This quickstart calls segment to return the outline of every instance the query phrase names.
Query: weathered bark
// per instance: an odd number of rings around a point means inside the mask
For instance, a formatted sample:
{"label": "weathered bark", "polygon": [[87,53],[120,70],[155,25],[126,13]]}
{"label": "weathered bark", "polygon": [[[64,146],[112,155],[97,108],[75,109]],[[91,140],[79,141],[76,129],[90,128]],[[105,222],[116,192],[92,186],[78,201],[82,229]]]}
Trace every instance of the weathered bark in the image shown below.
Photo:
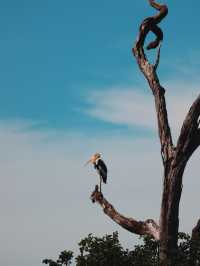
{"label": "weathered bark", "polygon": [[[159,64],[160,54],[160,45],[163,38],[163,34],[161,29],[156,25],[167,15],[168,10],[166,5],[157,4],[152,0],[148,0],[151,6],[159,10],[158,14],[143,21],[140,27],[138,38],[132,50],[140,69],[147,81],[154,97],[158,126],[158,130],[161,147],[161,154],[164,168],[163,181],[163,190],[159,226],[152,220],[148,220],[144,222],[139,222],[134,219],[125,217],[117,212],[113,207],[96,188],[92,195],[92,201],[98,202],[108,216],[125,229],[133,233],[141,235],[146,234],[160,240],[160,266],[172,266],[176,265],[177,246],[179,222],[179,206],[182,190],[182,180],[184,171],[187,163],[192,154],[200,145],[200,96],[196,100],[191,107],[184,121],[176,147],[173,144],[171,133],[169,125],[165,97],[165,90],[160,84],[156,71]],[[152,49],[158,46],[158,52],[156,61],[154,65],[150,64],[144,52],[144,44],[147,35],[151,30],[156,36],[156,40],[150,43],[146,49]]]}
{"label": "weathered bark", "polygon": [[140,235],[148,235],[153,237],[154,239],[159,240],[159,227],[155,221],[151,219],[149,219],[145,221],[138,221],[132,218],[128,218],[122,215],[104,198],[103,194],[99,191],[98,186],[97,184],[95,188],[95,189],[91,195],[91,199],[93,203],[97,202],[102,208],[105,214],[108,216],[119,225],[132,233]]}

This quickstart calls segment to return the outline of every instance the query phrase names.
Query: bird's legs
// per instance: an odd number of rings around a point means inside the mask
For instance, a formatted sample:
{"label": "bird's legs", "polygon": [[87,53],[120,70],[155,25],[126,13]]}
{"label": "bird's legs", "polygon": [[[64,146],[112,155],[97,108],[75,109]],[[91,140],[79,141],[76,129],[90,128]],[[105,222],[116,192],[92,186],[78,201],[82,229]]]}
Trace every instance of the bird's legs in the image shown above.
{"label": "bird's legs", "polygon": [[100,175],[100,177],[100,192],[101,194],[101,189],[102,179]]}

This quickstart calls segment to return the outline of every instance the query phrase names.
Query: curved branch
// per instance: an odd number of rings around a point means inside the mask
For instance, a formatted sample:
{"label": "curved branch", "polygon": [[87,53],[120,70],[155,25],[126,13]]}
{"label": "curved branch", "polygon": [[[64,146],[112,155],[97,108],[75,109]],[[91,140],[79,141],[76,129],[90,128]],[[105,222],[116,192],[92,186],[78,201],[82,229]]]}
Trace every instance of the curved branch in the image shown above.
{"label": "curved branch", "polygon": [[150,5],[157,10],[160,11],[160,12],[153,17],[155,19],[155,23],[157,24],[160,23],[163,18],[166,17],[167,13],[168,15],[168,7],[165,5],[156,3],[154,0],[149,0]]}
{"label": "curved branch", "polygon": [[151,17],[144,19],[140,27],[140,31],[136,45],[138,47],[143,47],[147,34],[151,31],[156,35],[156,39],[148,44],[147,48],[148,50],[153,49],[155,49],[163,39],[163,33],[161,29],[156,25],[161,22],[163,18],[167,16],[168,12],[168,9],[166,5],[162,5],[157,3],[153,0],[149,0],[149,2],[151,6],[159,11],[159,13]]}
{"label": "curved branch", "polygon": [[125,229],[135,234],[142,235],[148,235],[153,237],[154,239],[159,240],[159,227],[154,220],[150,219],[149,219],[145,221],[138,221],[132,218],[128,218],[122,215],[105,199],[103,195],[98,189],[98,185],[96,185],[95,189],[91,195],[91,199],[93,203],[97,202],[102,208],[105,214],[108,216],[119,225]]}
{"label": "curved branch", "polygon": [[177,146],[177,154],[178,158],[182,158],[183,156],[187,161],[200,144],[200,131],[199,127],[200,111],[200,95],[199,95],[192,105],[184,121],[178,141]]}
{"label": "curved branch", "polygon": [[[164,88],[161,86],[156,72],[159,63],[160,53],[160,45],[158,51],[156,62],[154,66],[149,63],[147,58],[144,52],[144,48],[143,47],[145,39],[149,31],[154,31],[155,28],[158,32],[157,24],[167,15],[168,11],[167,6],[156,4],[153,0],[149,0],[150,4],[157,9],[160,10],[159,14],[153,17],[148,18],[143,21],[140,28],[138,39],[135,45],[132,50],[137,62],[140,69],[146,78],[148,82],[154,96],[156,108],[158,124],[159,134],[161,145],[161,152],[164,163],[168,162],[173,156],[174,150],[173,145],[170,128],[169,126],[165,98],[164,94],[165,92]],[[158,46],[161,40],[161,36],[160,36],[156,45],[154,48]]]}

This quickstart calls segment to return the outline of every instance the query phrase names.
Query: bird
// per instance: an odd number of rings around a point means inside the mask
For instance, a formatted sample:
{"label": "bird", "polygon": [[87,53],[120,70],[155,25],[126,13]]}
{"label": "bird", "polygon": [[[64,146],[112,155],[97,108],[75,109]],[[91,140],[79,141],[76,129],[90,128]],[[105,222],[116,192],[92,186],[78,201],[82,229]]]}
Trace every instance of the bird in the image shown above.
{"label": "bird", "polygon": [[98,175],[99,173],[100,181],[100,193],[101,191],[101,186],[102,180],[106,185],[107,181],[107,167],[103,160],[101,159],[101,155],[100,153],[96,153],[86,162],[85,166],[86,165],[90,163],[93,163],[94,167],[97,171]]}

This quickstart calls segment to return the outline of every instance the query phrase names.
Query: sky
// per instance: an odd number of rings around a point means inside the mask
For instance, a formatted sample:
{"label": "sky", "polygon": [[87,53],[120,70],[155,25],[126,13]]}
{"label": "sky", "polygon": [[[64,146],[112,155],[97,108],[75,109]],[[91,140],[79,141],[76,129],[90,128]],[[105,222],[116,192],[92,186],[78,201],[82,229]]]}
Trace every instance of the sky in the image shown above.
{"label": "sky", "polygon": [[[0,265],[33,266],[40,265],[43,258],[55,259],[59,252],[66,249],[77,251],[77,243],[90,233],[100,236],[118,230],[120,240],[125,248],[132,248],[138,241],[138,237],[122,229],[106,217],[98,206],[92,204],[89,198],[99,178],[92,167],[82,167],[94,152],[101,152],[109,170],[108,184],[103,187],[104,195],[122,214],[141,220],[151,218],[158,221],[162,188],[162,168],[153,97],[131,53],[131,49],[135,41],[140,23],[146,17],[155,13],[146,0],[108,1],[32,0],[4,1],[0,0],[0,162],[1,169],[0,180]],[[169,14],[161,26],[164,32],[164,38],[158,72],[161,83],[165,88],[170,124],[175,144],[185,115],[200,91],[199,9],[200,5],[199,0],[194,0],[192,5],[187,1],[176,1],[168,0]],[[200,215],[195,205],[198,200],[200,182],[198,173],[200,152],[196,151],[185,170],[182,198],[180,208],[180,230],[190,233]],[[147,54],[152,63],[155,59],[155,51]]]}

